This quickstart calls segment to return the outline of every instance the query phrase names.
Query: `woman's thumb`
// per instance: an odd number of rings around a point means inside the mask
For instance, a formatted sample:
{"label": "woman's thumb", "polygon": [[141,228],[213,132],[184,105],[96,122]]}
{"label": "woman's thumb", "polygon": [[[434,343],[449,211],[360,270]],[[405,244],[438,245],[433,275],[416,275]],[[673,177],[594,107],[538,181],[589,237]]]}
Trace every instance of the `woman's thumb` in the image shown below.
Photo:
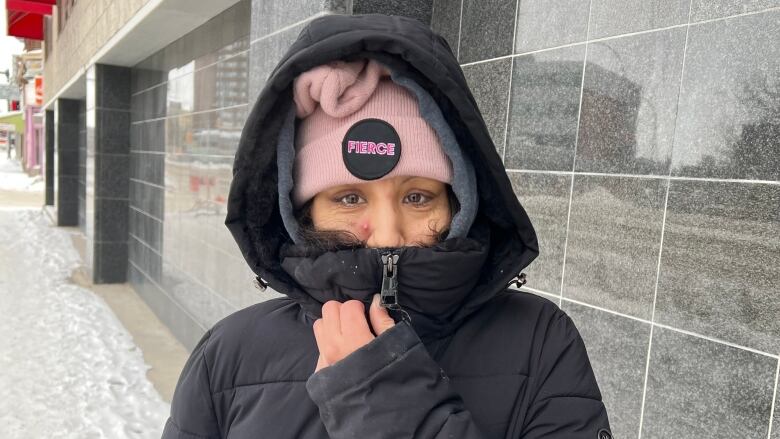
{"label": "woman's thumb", "polygon": [[384,307],[380,306],[380,297],[378,293],[373,296],[369,312],[369,315],[372,327],[377,336],[381,335],[386,330],[395,325],[395,322]]}

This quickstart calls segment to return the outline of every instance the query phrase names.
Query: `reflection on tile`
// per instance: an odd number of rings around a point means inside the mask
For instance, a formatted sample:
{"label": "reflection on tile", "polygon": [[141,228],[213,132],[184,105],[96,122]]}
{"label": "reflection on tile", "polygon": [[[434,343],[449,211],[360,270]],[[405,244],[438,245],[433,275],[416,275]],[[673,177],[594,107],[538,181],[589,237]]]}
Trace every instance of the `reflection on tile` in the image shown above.
{"label": "reflection on tile", "polygon": [[131,207],[129,210],[129,233],[145,242],[151,249],[162,255],[163,223],[157,219],[153,218],[138,210]]}
{"label": "reflection on tile", "polygon": [[571,180],[570,176],[547,174],[519,173],[509,173],[510,180],[519,200],[531,219],[539,241],[539,256],[524,270],[528,278],[527,286],[539,290],[555,295],[560,293],[564,246],[566,235],[566,226]]}
{"label": "reflection on tile", "polygon": [[195,61],[201,66],[217,60],[226,58],[248,49],[250,20],[250,0],[242,0],[181,38],[173,42],[161,50],[145,59],[133,68],[137,71],[132,79],[135,92],[139,91],[157,84],[180,76],[184,73],[193,71],[191,63]]}
{"label": "reflection on tile", "polygon": [[250,53],[250,74],[248,85],[248,102],[253,104],[264,87],[267,79],[282,57],[297,38],[303,28],[309,22],[307,21],[254,42],[251,46]]}
{"label": "reflection on tile", "polygon": [[234,157],[239,143],[241,132],[246,121],[247,113],[247,105],[239,107],[218,110],[210,114],[213,124],[211,128],[210,137],[210,154]]}
{"label": "reflection on tile", "polygon": [[462,69],[467,80],[469,88],[474,96],[499,154],[502,156],[506,123],[507,101],[509,86],[511,59],[506,58],[498,60],[466,66]]}
{"label": "reflection on tile", "polygon": [[190,154],[209,154],[211,149],[210,142],[210,117],[208,112],[192,114],[191,123],[191,127],[186,130],[186,136],[191,139],[191,143],[186,152]]}
{"label": "reflection on tile", "polygon": [[[166,109],[165,114],[169,116],[178,115],[195,111],[195,74],[191,72],[194,68],[190,66],[187,73],[170,80],[163,86],[153,89],[152,92],[163,87],[167,88],[166,103]],[[198,90],[199,96],[204,91]],[[202,70],[197,73],[202,76]],[[200,97],[199,102],[204,98]]]}
{"label": "reflection on tile", "polygon": [[457,60],[457,56],[460,28],[461,0],[433,0],[433,12],[431,20],[431,28],[443,37],[450,47],[453,54]]}
{"label": "reflection on tile", "polygon": [[164,152],[166,143],[166,119],[157,119],[145,122],[142,126],[141,138],[143,147],[141,149],[152,151]]}
{"label": "reflection on tile", "polygon": [[518,22],[516,32],[515,53],[521,53],[583,41],[586,39],[588,20],[589,2],[578,0],[524,0],[519,2]]}
{"label": "reflection on tile", "polygon": [[193,154],[198,153],[197,144],[201,139],[196,139],[193,135],[193,121],[195,116],[191,113],[178,115],[178,129],[177,134],[172,145],[173,152],[176,154]]}
{"label": "reflection on tile", "polygon": [[674,136],[675,118],[686,33],[684,27],[591,43],[588,48],[577,149],[576,168],[580,171],[667,175]]}
{"label": "reflection on tile", "polygon": [[159,219],[163,218],[163,190],[159,187],[137,181],[130,181],[130,186],[132,189],[130,192],[130,201],[131,205],[142,211],[147,213],[152,216]]}
{"label": "reflection on tile", "polygon": [[276,32],[285,27],[301,21],[321,12],[330,12],[340,14],[348,14],[353,11],[347,9],[346,0],[301,0],[293,2],[282,0],[265,0],[260,2],[252,1],[251,38],[252,42],[269,34]]}
{"label": "reflection on tile", "polygon": [[196,70],[192,73],[192,107],[191,111],[198,112],[214,109],[218,107],[217,94],[224,88],[220,85],[218,88],[217,71],[218,73],[217,64],[213,64],[206,67],[195,66]]}
{"label": "reflection on tile", "polygon": [[673,174],[686,176],[773,180],[780,180],[780,122],[778,122],[777,73],[780,69],[780,25],[780,9],[770,12],[699,24],[690,27],[672,160]]}
{"label": "reflection on tile", "polygon": [[179,124],[179,116],[173,116],[162,119],[164,123],[165,140],[164,147],[165,147],[164,151],[167,153],[175,153],[179,145],[179,133],[180,129]]}
{"label": "reflection on tile", "polygon": [[[252,4],[251,0],[242,0],[197,29],[143,61],[133,69],[132,124],[130,135],[130,197],[129,230],[131,234],[131,281],[179,338],[194,345],[204,330],[243,304],[249,303],[252,291],[237,294],[238,280],[225,281],[226,273],[246,274],[235,269],[228,272],[226,260],[237,261],[241,254],[224,225],[227,193],[232,176],[232,160],[247,114],[247,82],[249,77],[249,32]],[[279,37],[263,39],[274,50],[287,50],[279,42],[288,33],[284,31]],[[218,295],[214,291],[226,289],[231,281],[236,283],[235,291]],[[317,2],[311,2],[313,8],[321,9]],[[296,37],[299,28],[289,31]],[[251,286],[251,277],[243,287]],[[288,3],[279,7],[291,8]]]}
{"label": "reflection on tile", "polygon": [[660,245],[666,184],[666,180],[623,177],[576,175],[570,216],[563,292],[563,296],[647,320],[651,319]]}
{"label": "reflection on tile", "polygon": [[128,281],[161,320],[171,331],[188,349],[192,350],[206,330],[200,325],[162,290],[158,285],[154,283],[131,262],[128,272]]}
{"label": "reflection on tile", "polygon": [[657,322],[708,335],[775,354],[780,353],[780,288],[777,283],[780,278],[780,198],[780,186],[763,184],[690,181],[673,180],[670,187],[655,318]]}
{"label": "reflection on tile", "polygon": [[501,0],[463,0],[462,9],[460,44],[458,59],[460,63],[466,63],[493,58],[510,54],[512,50],[514,30],[516,2]]}
{"label": "reflection on tile", "polygon": [[662,328],[654,329],[644,414],[642,437],[688,437],[724,439],[735,437],[762,439],[767,437],[772,394],[777,360],[769,357]]}
{"label": "reflection on tile", "polygon": [[146,181],[150,183],[162,186],[164,183],[163,175],[164,171],[164,154],[153,152],[132,151],[130,155],[130,178]]}
{"label": "reflection on tile", "polygon": [[613,435],[618,438],[635,437],[638,432],[650,331],[650,325],[645,323],[564,301],[563,306],[564,311],[571,316],[584,341],[607,411]]}
{"label": "reflection on tile", "polygon": [[129,260],[131,261],[148,276],[154,281],[158,283],[162,281],[162,259],[159,253],[155,252],[145,241],[139,239],[135,236],[131,236],[129,240]]}
{"label": "reflection on tile", "polygon": [[508,169],[527,169],[572,171],[573,165],[585,49],[585,44],[515,57],[513,71],[509,120],[506,143],[505,164]]}
{"label": "reflection on tile", "polygon": [[711,19],[758,11],[774,7],[780,6],[780,0],[692,0],[691,7],[691,22]]}
{"label": "reflection on tile", "polygon": [[589,38],[592,39],[659,28],[687,23],[690,0],[659,0],[650,2],[645,0],[592,0],[591,5],[589,32]]}

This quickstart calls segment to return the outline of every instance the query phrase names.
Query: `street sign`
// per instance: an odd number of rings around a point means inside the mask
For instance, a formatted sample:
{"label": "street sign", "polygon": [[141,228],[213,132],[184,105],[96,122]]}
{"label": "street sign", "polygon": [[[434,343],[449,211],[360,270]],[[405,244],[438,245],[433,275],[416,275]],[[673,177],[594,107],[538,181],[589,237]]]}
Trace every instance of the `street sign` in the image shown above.
{"label": "street sign", "polygon": [[0,99],[13,100],[19,100],[20,96],[18,87],[16,85],[6,84],[0,84]]}

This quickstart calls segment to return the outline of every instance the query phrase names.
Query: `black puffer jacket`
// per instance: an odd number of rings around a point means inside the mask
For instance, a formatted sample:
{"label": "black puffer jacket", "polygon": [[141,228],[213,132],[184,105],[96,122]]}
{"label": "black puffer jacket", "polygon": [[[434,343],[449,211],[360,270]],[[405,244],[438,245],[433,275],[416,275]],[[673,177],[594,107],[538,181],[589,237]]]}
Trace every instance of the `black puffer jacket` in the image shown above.
{"label": "black puffer jacket", "polygon": [[[551,301],[506,287],[538,254],[536,237],[529,219],[516,198],[461,69],[446,41],[417,20],[374,14],[352,16],[332,15],[316,18],[307,25],[270,76],[248,117],[235,159],[226,223],[259,280],[286,296],[254,305],[226,317],[204,335],[183,369],[173,400],[163,438],[362,438],[576,438],[599,439],[610,438],[607,414],[582,341],[572,321]],[[430,248],[367,249],[320,252],[292,243],[282,223],[278,204],[275,147],[283,116],[292,104],[291,81],[300,73],[331,60],[353,58],[375,58],[412,77],[432,95],[476,169],[480,210],[467,238],[453,238]],[[313,373],[319,355],[312,328],[324,301],[357,299],[369,304],[372,294],[379,292],[389,269],[394,268],[397,300],[412,321],[391,312],[397,324],[337,363]],[[400,256],[394,267],[383,265],[381,255],[391,250]]]}

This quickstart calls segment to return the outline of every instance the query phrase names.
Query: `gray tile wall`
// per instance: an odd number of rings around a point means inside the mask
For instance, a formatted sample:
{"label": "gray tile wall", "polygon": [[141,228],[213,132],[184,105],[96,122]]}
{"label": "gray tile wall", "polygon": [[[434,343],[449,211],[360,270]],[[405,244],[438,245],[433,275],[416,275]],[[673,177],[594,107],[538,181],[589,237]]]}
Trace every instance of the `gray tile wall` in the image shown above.
{"label": "gray tile wall", "polygon": [[780,1],[629,0],[434,0],[432,26],[446,38],[459,59],[517,193],[532,218],[540,240],[540,256],[528,267],[528,290],[556,302],[575,320],[584,339],[618,438],[680,437],[685,438],[780,438],[776,403],[780,350],[780,122]]}
{"label": "gray tile wall", "polygon": [[86,100],[81,99],[79,103],[78,123],[79,127],[78,142],[78,226],[82,233],[86,234],[86,206],[87,200],[86,196],[87,190],[87,171],[86,167],[87,161],[87,149],[86,104]]}
{"label": "gray tile wall", "polygon": [[54,134],[55,130],[55,121],[54,110],[45,110],[45,185],[45,205],[50,206],[54,206],[55,190],[54,192],[55,185],[54,181],[55,175],[55,138]]}
{"label": "gray tile wall", "polygon": [[406,0],[393,3],[384,2],[335,0],[294,2],[275,0],[254,1],[243,0],[172,44],[133,67],[131,77],[129,256],[128,279],[178,337],[192,348],[206,329],[231,312],[257,302],[278,296],[274,291],[262,293],[254,287],[254,277],[225,226],[226,202],[232,174],[232,165],[240,134],[249,111],[272,69],[308,21],[321,15],[351,13],[353,8],[365,13],[391,6],[407,15],[430,21],[431,7],[430,1]]}
{"label": "gray tile wall", "polygon": [[79,221],[78,211],[79,207],[78,195],[79,191],[78,185],[79,175],[79,117],[80,101],[73,99],[57,99],[56,108],[54,119],[54,145],[55,149],[54,158],[54,167],[55,171],[54,186],[55,203],[57,212],[57,226],[77,226]]}
{"label": "gray tile wall", "polygon": [[87,265],[94,283],[110,283],[125,282],[127,278],[128,242],[129,169],[130,97],[130,69],[126,67],[101,64],[94,64],[86,71],[86,136],[85,149],[86,187],[85,232],[87,247],[86,255]]}
{"label": "gray tile wall", "polygon": [[129,255],[128,279],[178,337],[191,349],[206,329],[231,312],[270,297],[253,287],[254,277],[224,224],[227,194],[232,176],[232,163],[240,134],[248,112],[250,73],[250,37],[251,1],[245,0],[237,4],[134,67],[131,76]]}

